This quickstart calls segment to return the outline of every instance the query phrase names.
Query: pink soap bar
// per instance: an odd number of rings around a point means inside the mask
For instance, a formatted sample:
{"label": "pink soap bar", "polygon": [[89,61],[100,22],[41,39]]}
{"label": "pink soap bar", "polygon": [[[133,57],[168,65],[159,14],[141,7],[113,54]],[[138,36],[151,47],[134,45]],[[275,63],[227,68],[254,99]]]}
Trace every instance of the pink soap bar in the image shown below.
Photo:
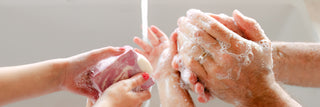
{"label": "pink soap bar", "polygon": [[[125,46],[126,51],[122,54],[118,56],[108,58],[100,61],[95,68],[92,79],[94,88],[98,90],[100,94],[106,89],[113,84],[121,80],[130,78],[131,77],[138,73],[143,72],[147,72],[140,69],[143,69],[139,66],[138,61],[138,57],[143,57],[143,56],[133,50],[133,48],[129,46]],[[141,86],[133,90],[145,90],[152,86],[155,82],[150,78]]]}

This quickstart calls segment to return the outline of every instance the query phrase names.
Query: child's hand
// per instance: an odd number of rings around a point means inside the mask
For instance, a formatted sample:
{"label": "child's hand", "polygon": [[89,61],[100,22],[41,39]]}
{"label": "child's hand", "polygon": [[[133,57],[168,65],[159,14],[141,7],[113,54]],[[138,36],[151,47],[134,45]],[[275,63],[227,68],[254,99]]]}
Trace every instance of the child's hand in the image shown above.
{"label": "child's hand", "polygon": [[[144,83],[149,79],[149,74],[145,73],[140,73],[128,79],[120,81],[112,85],[108,88],[106,89],[102,95],[93,106],[96,107],[140,107],[143,102],[151,98],[151,94],[148,90],[140,91],[133,91],[133,89],[137,87],[142,85]],[[92,105],[93,104],[89,101],[87,105],[87,107],[91,107]]]}
{"label": "child's hand", "polygon": [[[136,37],[132,40],[143,49],[142,50],[138,49],[135,49],[135,52],[136,51],[143,55],[151,62],[152,66],[154,69],[153,75],[155,79],[158,79],[162,77],[170,74],[170,71],[176,71],[172,68],[171,63],[171,62],[174,56],[177,52],[176,49],[176,45],[170,45],[170,42],[166,34],[164,33],[158,28],[154,26],[151,26],[148,30],[148,38],[151,44],[151,45],[137,37]],[[165,72],[160,72],[162,71],[167,71]]]}

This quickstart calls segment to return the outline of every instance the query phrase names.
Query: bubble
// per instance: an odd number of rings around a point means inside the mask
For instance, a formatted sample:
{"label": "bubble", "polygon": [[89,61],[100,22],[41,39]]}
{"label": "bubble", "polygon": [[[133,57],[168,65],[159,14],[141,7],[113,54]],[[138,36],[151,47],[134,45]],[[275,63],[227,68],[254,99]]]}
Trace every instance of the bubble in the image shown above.
{"label": "bubble", "polygon": [[189,79],[191,76],[191,71],[188,69],[183,69],[185,70],[181,71],[181,79],[182,79],[184,83],[189,84],[191,83]]}
{"label": "bubble", "polygon": [[270,46],[269,40],[265,39],[262,40],[257,43],[262,46],[264,48],[269,48]]}
{"label": "bubble", "polygon": [[231,79],[233,79],[231,77],[231,73],[233,69],[234,68],[232,68],[228,69],[225,73],[227,74],[220,73],[216,73],[216,77],[218,80]]}
{"label": "bubble", "polygon": [[283,57],[284,56],[282,52],[278,51],[278,53],[279,57]]}
{"label": "bubble", "polygon": [[[233,70],[228,69],[228,70],[224,73],[217,74],[217,79],[234,79],[238,80],[240,76],[241,72],[241,70],[242,66],[246,66],[250,65],[252,61],[251,61],[254,57],[252,50],[251,43],[251,42],[244,44],[245,42],[242,41],[237,43],[236,46],[238,48],[242,48],[243,51],[239,52],[241,53],[236,54],[232,52],[229,52],[228,49],[232,46],[229,44],[224,42],[218,41],[219,44],[221,48],[220,51],[221,55],[227,54],[228,55],[237,61],[238,62],[231,62],[236,64],[235,65],[229,68],[233,68]],[[226,60],[222,58],[224,57],[219,57],[217,58],[221,61]],[[219,65],[221,66],[225,66],[225,68],[229,64],[223,64],[223,63]],[[231,77],[232,72],[236,73],[236,76]],[[228,35],[231,37],[232,37],[232,35]],[[243,46],[245,47],[242,47]]]}
{"label": "bubble", "polygon": [[244,66],[248,66],[251,62],[252,61],[248,58],[245,58],[244,62],[243,63]]}

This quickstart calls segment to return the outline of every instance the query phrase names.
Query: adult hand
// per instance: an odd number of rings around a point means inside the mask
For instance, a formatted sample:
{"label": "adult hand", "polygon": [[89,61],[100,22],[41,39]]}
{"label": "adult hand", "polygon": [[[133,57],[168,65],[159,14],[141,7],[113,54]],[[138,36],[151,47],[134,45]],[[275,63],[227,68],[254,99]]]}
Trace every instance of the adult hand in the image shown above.
{"label": "adult hand", "polygon": [[[189,54],[191,61],[185,62],[188,68],[192,71],[199,77],[199,81],[204,84],[208,91],[212,94],[225,101],[239,106],[244,105],[253,104],[256,99],[272,96],[277,99],[282,99],[279,96],[275,97],[274,96],[279,95],[281,89],[274,79],[272,68],[271,41],[265,36],[263,31],[255,20],[244,16],[239,11],[234,11],[233,15],[236,23],[243,34],[236,34],[240,32],[235,29],[230,30],[230,26],[226,27],[221,23],[207,14],[197,10],[189,10],[187,13],[187,17],[180,18],[178,22],[179,27],[178,34],[197,44],[195,48],[189,48],[189,52],[179,53],[180,55]],[[184,41],[178,39],[180,48],[184,48]],[[199,54],[199,48],[196,47],[200,47],[200,49],[203,54]],[[193,50],[198,50],[197,53]]]}
{"label": "adult hand", "polygon": [[122,80],[112,85],[104,91],[104,93],[99,98],[95,104],[93,106],[93,103],[89,101],[87,103],[87,107],[92,107],[90,106],[97,107],[140,107],[144,101],[145,101],[151,98],[151,94],[148,90],[140,91],[133,91],[133,89],[137,87],[142,85],[144,83],[149,79],[149,74],[145,73],[140,73],[128,79],[124,80]]}
{"label": "adult hand", "polygon": [[107,48],[103,48],[94,50],[74,56],[67,58],[66,57],[66,62],[64,66],[65,66],[62,75],[63,79],[61,82],[61,86],[62,88],[75,93],[79,94],[84,95],[94,100],[98,99],[99,94],[97,90],[91,85],[93,85],[91,80],[90,77],[92,73],[92,68],[101,60],[109,57],[116,56],[121,54],[125,51],[124,48],[118,47],[105,47]]}

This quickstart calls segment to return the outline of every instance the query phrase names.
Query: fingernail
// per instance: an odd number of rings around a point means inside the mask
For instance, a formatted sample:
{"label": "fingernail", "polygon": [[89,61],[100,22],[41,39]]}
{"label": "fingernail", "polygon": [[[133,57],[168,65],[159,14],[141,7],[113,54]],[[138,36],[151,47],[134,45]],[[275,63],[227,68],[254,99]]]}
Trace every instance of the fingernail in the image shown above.
{"label": "fingernail", "polygon": [[122,51],[126,49],[124,47],[120,47],[120,48],[118,49]]}
{"label": "fingernail", "polygon": [[158,33],[157,28],[155,26],[151,26],[150,28],[153,33]]}
{"label": "fingernail", "polygon": [[145,80],[148,80],[150,76],[149,75],[148,73],[144,72],[142,75]]}

